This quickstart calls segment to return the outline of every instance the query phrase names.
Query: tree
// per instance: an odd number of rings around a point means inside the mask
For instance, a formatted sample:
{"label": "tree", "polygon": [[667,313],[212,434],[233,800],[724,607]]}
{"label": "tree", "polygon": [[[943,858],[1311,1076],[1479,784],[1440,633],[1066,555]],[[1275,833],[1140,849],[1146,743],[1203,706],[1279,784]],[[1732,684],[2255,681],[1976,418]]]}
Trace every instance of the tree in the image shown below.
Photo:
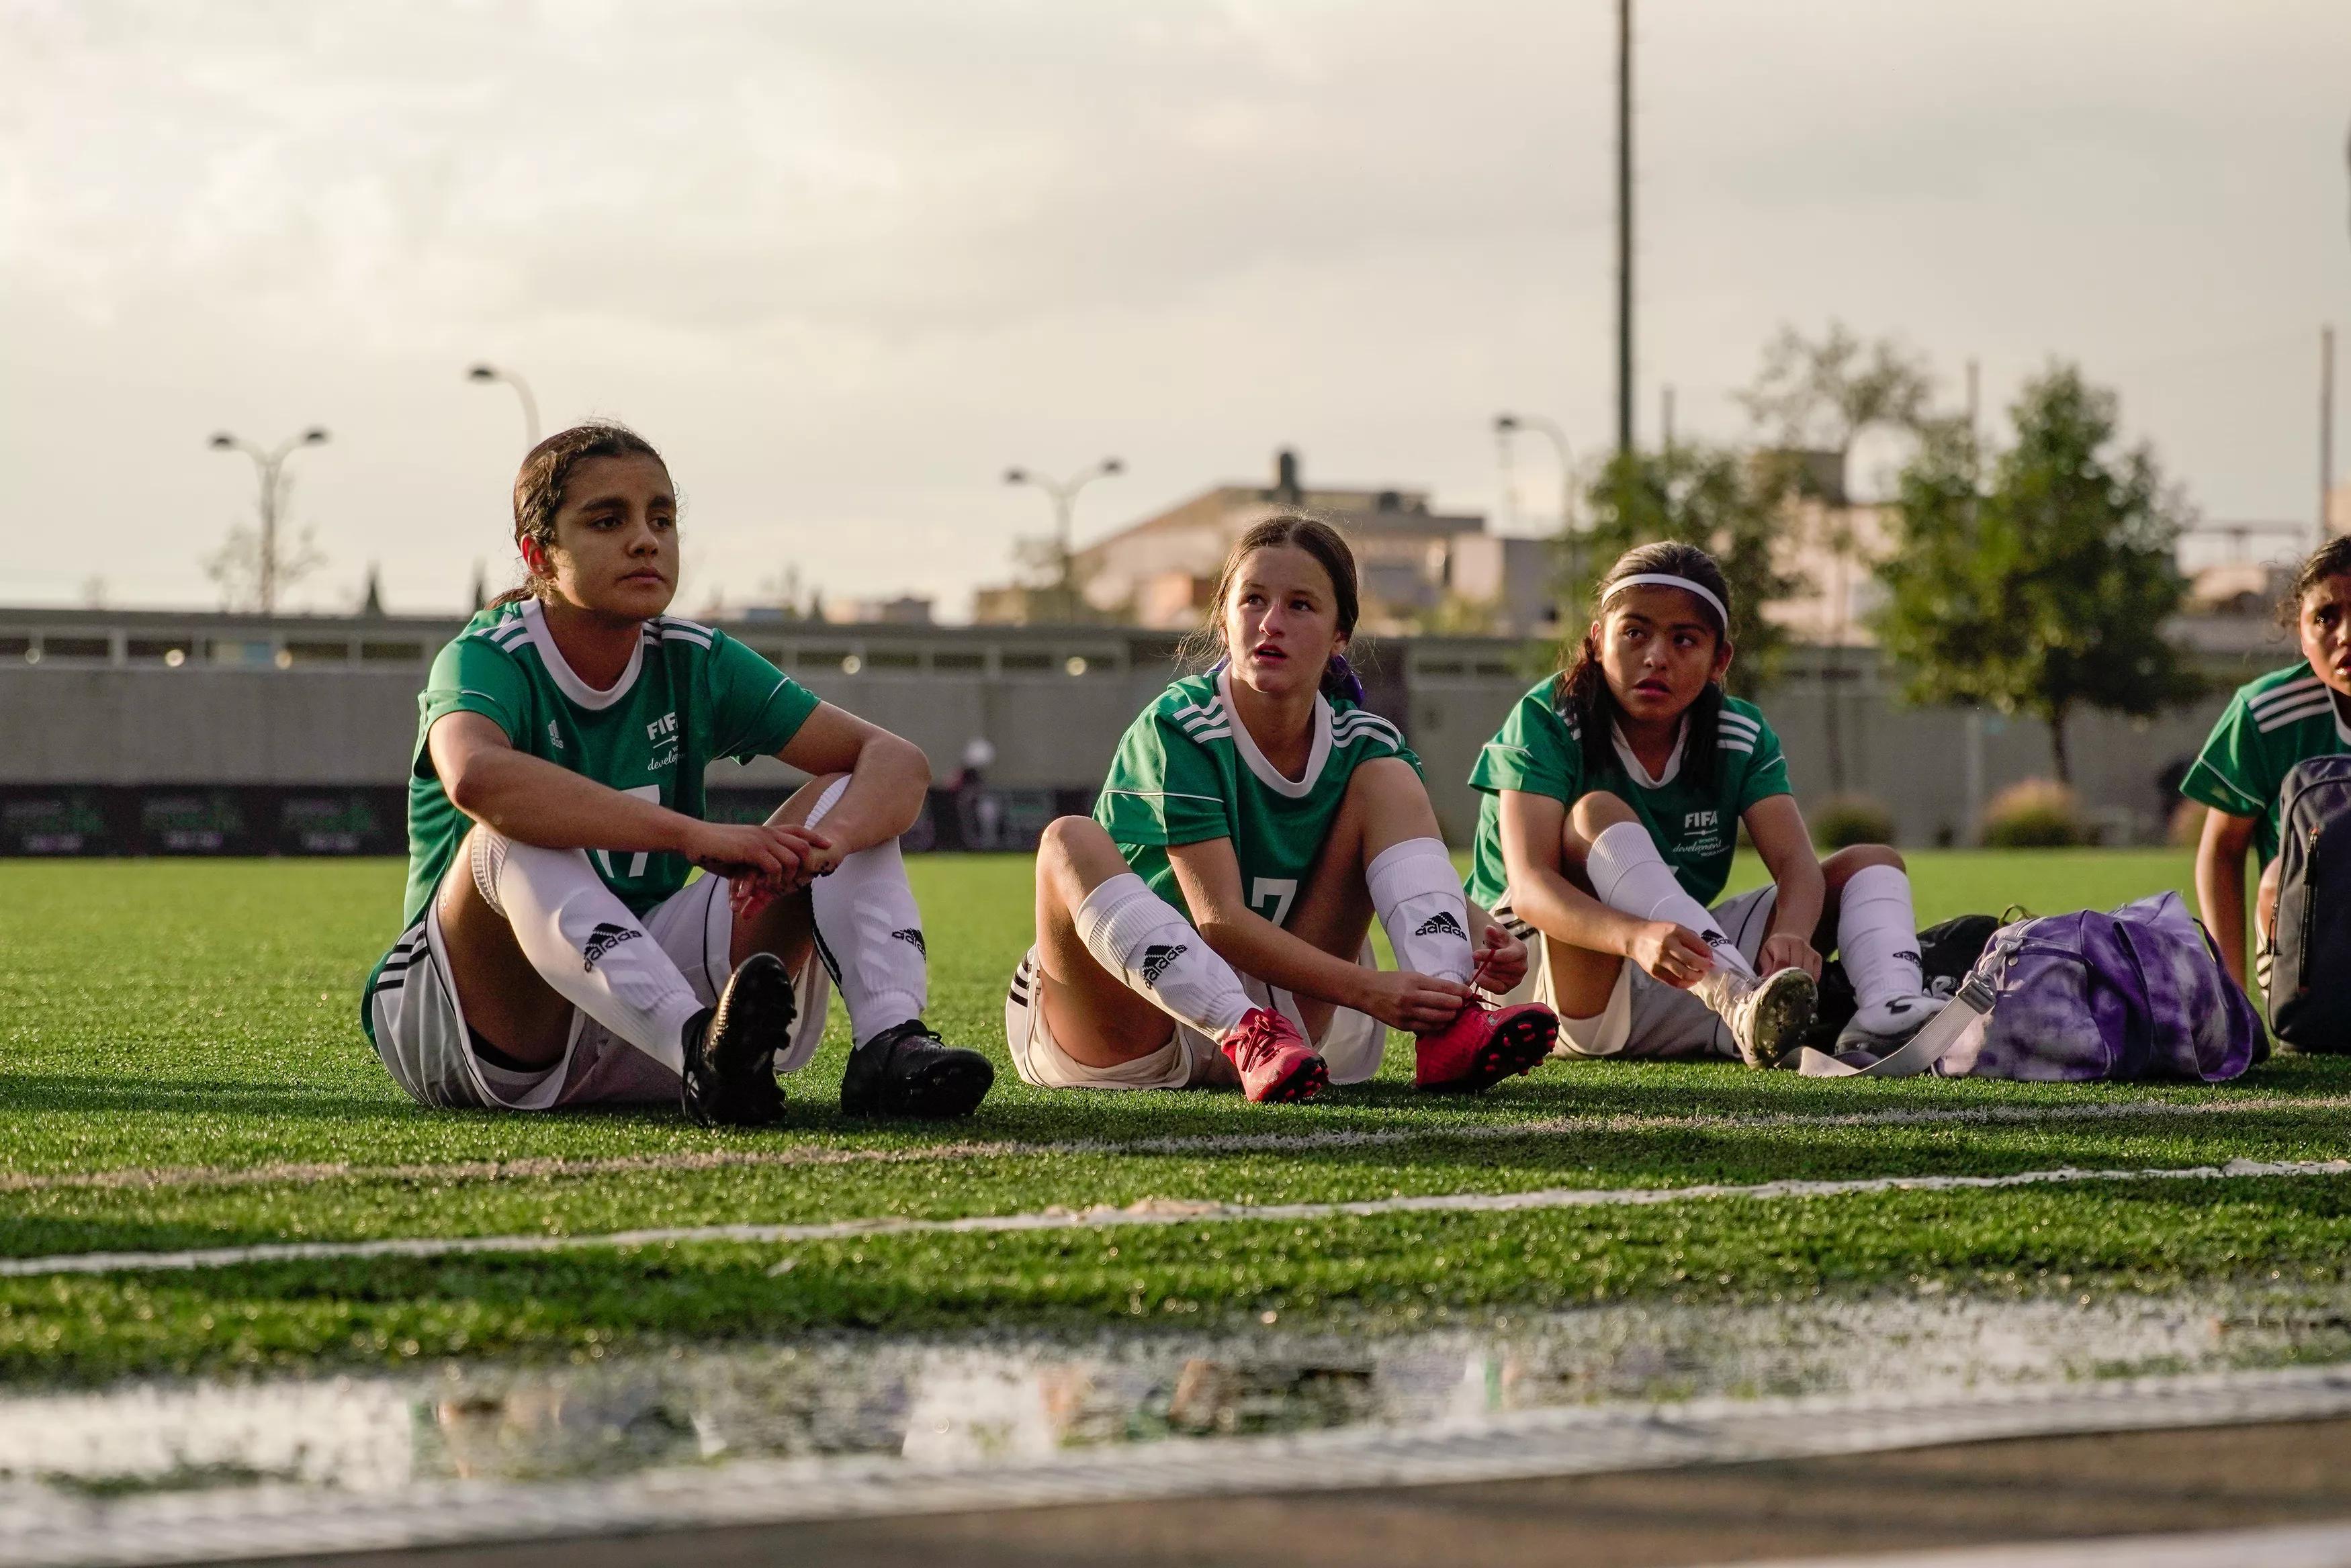
{"label": "tree", "polygon": [[[324,565],[328,558],[317,546],[314,530],[307,526],[291,538],[281,529],[263,529],[241,524],[232,525],[220,549],[202,560],[204,571],[220,590],[224,610],[272,612],[278,595]],[[277,504],[281,516],[291,488],[291,477],[280,477]],[[266,558],[265,550],[274,554],[274,559]]]}
{"label": "tree", "polygon": [[1802,581],[1779,569],[1776,546],[1796,484],[1796,464],[1785,456],[1684,441],[1660,452],[1619,452],[1588,492],[1591,528],[1566,536],[1565,602],[1581,607],[1585,619],[1598,579],[1623,552],[1639,544],[1667,540],[1696,544],[1714,556],[1732,588],[1731,638],[1739,652],[1728,680],[1734,693],[1749,697],[1771,682],[1784,656],[1789,634],[1764,616],[1765,607],[1802,590]]}
{"label": "tree", "polygon": [[2115,394],[2086,383],[2076,367],[2059,363],[2027,386],[2010,411],[2016,442],[1993,463],[1989,489],[1978,494],[1982,459],[1971,433],[1955,424],[1934,427],[1900,478],[1896,549],[1877,572],[1891,597],[1873,621],[1886,650],[1905,670],[1904,697],[1914,703],[1955,703],[2038,715],[2049,724],[2058,779],[2071,783],[2068,722],[2084,707],[2145,718],[2195,698],[2205,684],[2163,630],[2187,593],[2172,553],[2188,512],[2145,444],[2118,451]]}
{"label": "tree", "polygon": [[1821,339],[1810,340],[1788,326],[1766,347],[1757,379],[1738,400],[1784,451],[1822,450],[1834,454],[1834,492],[1820,495],[1826,524],[1821,542],[1829,558],[1832,581],[1826,587],[1831,620],[1823,666],[1824,734],[1832,790],[1842,794],[1846,784],[1840,692],[1851,574],[1856,545],[1850,507],[1854,486],[1850,468],[1852,449],[1859,435],[1876,426],[1918,431],[1926,421],[1934,381],[1926,361],[1889,338],[1866,344],[1842,323],[1833,320]]}

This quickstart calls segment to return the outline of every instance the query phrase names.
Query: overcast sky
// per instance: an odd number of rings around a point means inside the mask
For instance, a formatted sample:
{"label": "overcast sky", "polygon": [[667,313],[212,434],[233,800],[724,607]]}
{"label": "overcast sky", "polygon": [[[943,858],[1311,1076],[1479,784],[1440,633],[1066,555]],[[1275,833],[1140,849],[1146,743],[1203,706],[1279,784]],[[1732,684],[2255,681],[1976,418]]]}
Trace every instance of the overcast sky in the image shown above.
{"label": "overcast sky", "polygon": [[[1313,482],[1430,487],[1447,506],[1503,511],[1491,415],[1510,407],[1554,416],[1583,451],[1613,438],[1613,5],[1605,0],[834,0],[823,5],[0,2],[0,601],[78,602],[95,577],[114,604],[213,603],[200,561],[252,507],[251,466],[204,443],[221,427],[267,442],[315,421],[334,441],[298,455],[294,511],[329,557],[297,602],[346,605],[373,560],[395,610],[455,608],[479,559],[503,582],[521,415],[507,390],[463,381],[476,358],[522,370],[554,426],[589,414],[625,419],[664,448],[685,499],[689,608],[755,599],[789,566],[833,596],[925,591],[954,618],[1050,514],[1042,495],[999,483],[1009,462],[1061,472],[1114,452],[1130,472],[1086,493],[1078,533],[1091,538],[1218,480],[1258,477],[1290,442]],[[1729,397],[1781,322],[1897,335],[1933,357],[1953,406],[1973,355],[1992,410],[2053,354],[2121,390],[2126,416],[2209,517],[2307,520],[2314,511],[2317,324],[2351,321],[2345,140],[2351,116],[2351,4],[2305,0],[1641,0],[1637,31],[1641,420],[1653,438],[1660,384],[1677,387],[1681,431],[1733,439],[1746,429]],[[1522,524],[1556,507],[1554,460],[1536,447],[1518,460]]]}

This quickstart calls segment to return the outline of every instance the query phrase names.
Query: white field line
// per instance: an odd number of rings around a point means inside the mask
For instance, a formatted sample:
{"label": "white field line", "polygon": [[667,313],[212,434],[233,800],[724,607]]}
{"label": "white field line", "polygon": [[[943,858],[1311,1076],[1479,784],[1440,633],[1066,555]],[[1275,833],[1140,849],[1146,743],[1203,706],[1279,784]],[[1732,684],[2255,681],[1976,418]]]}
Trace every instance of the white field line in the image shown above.
{"label": "white field line", "polygon": [[2263,1568],[2351,1568],[2351,1525],[2329,1523],[2073,1541],[2011,1542],[1994,1546],[1783,1560],[1750,1564],[1750,1568],[2239,1568],[2256,1563]]}
{"label": "white field line", "polygon": [[[1670,1469],[1704,1465],[1886,1452],[1998,1439],[2337,1418],[2351,1414],[2351,1369],[2321,1367],[1980,1389],[1569,1407],[1400,1426],[1370,1425],[1298,1434],[1102,1445],[992,1461],[931,1461],[868,1456],[742,1460],[555,1481],[432,1480],[387,1495],[266,1485],[93,1500],[25,1488],[0,1514],[0,1562],[68,1568],[284,1557],[753,1525],[1285,1492],[1380,1494],[1393,1488]],[[2335,1542],[2287,1531],[2144,1541],[2145,1553],[2077,1557],[1976,1554],[1950,1564],[2025,1563],[2043,1568],[2222,1568],[2251,1561],[2293,1568],[2338,1568],[2351,1559],[2325,1554]],[[2189,1543],[2253,1546],[2242,1555],[2167,1552]]]}
{"label": "white field line", "polygon": [[1256,1205],[1150,1199],[1122,1208],[1062,1209],[940,1220],[883,1217],[809,1223],[666,1227],[584,1235],[521,1234],[261,1244],[183,1251],[95,1252],[0,1260],[0,1277],[203,1270],[266,1263],[383,1259],[423,1260],[486,1254],[523,1254],[704,1243],[790,1244],[897,1235],[999,1233],[1245,1222],[1282,1222],[1414,1213],[1492,1213],[1656,1206],[1707,1199],[1772,1200],[1831,1198],[1869,1193],[2002,1189],[2021,1187],[2150,1180],[2190,1181],[2351,1174],[2351,1159],[2303,1161],[2232,1160],[2224,1166],[2095,1169],[2065,1168],[1989,1176],[1893,1176],[1828,1180],[1789,1179],[1745,1185],[1705,1184],[1669,1188],[1552,1189],[1514,1192],[1428,1194],[1376,1199]]}
{"label": "white field line", "polygon": [[1479,1143],[1594,1133],[1665,1130],[1722,1131],[1954,1125],[1992,1126],[2351,1110],[2351,1096],[2263,1096],[2251,1098],[2101,1101],[2088,1104],[1894,1109],[1838,1113],[1608,1114],[1468,1125],[1060,1141],[964,1140],[898,1148],[733,1149],[576,1158],[559,1157],[374,1165],[342,1162],[280,1163],[247,1168],[138,1168],[89,1172],[0,1175],[0,1193],[71,1190],[213,1189],[357,1181],[486,1181],[771,1168],[782,1168],[1084,1157],[1285,1154],[1424,1143]]}

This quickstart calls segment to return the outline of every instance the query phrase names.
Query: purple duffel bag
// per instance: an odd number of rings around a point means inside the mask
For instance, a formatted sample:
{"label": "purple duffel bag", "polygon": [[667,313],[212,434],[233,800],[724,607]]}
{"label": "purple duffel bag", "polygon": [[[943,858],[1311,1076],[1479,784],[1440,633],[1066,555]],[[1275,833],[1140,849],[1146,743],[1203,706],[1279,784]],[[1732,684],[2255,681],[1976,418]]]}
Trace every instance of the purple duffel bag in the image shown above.
{"label": "purple duffel bag", "polygon": [[2222,966],[2209,937],[2175,892],[2166,891],[2103,914],[2087,911],[2020,920],[1998,930],[1967,982],[1979,998],[1989,992],[1991,1010],[1967,1025],[1933,1069],[1940,1075],[2049,1081],[2172,1079],[2211,1083],[2235,1078],[2249,1066],[2265,1033],[2255,1006]]}

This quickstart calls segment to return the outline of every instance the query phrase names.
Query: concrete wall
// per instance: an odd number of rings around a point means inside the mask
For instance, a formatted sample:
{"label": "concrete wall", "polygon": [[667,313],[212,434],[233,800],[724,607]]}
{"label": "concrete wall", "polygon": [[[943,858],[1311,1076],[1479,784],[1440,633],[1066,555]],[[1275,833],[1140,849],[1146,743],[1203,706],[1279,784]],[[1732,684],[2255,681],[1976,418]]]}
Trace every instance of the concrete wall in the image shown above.
{"label": "concrete wall", "polygon": [[[95,616],[0,611],[0,784],[397,784],[404,779],[427,655],[456,625],[425,621],[339,634],[316,623],[240,623],[221,634],[218,617]],[[1126,723],[1171,678],[1169,638],[1122,628],[794,627],[752,623],[730,628],[823,697],[915,740],[945,780],[972,737],[986,736],[998,754],[987,779],[999,786],[1092,786],[1099,782]],[[2039,723],[1902,708],[1871,653],[1848,649],[1842,680],[1824,679],[1821,655],[1805,649],[1763,704],[1784,742],[1800,798],[1814,805],[1832,793],[1826,720],[1832,690],[1844,722],[1846,788],[1890,805],[1905,843],[1967,842],[1984,801],[2008,783],[2052,773],[2046,732]],[[1542,665],[1520,645],[1486,639],[1419,639],[1363,649],[1376,704],[1400,719],[1424,762],[1447,836],[1467,842],[1478,805],[1465,781],[1478,751]],[[2077,785],[2115,839],[2158,837],[2171,805],[2157,789],[2163,768],[2196,752],[2232,685],[2291,660],[2284,645],[2249,632],[2241,647],[2207,658],[2216,691],[2186,711],[2145,724],[2089,714],[2074,723],[2073,743]],[[747,768],[718,764],[712,784],[759,784],[789,777],[781,764],[766,759]],[[46,631],[58,649],[75,635],[84,653],[26,660]],[[183,642],[195,650],[171,666],[154,650]],[[413,639],[413,660],[385,654],[402,637]],[[336,635],[349,635],[351,658],[332,662]],[[270,650],[302,650],[281,669]],[[102,632],[110,653],[89,651]]]}

